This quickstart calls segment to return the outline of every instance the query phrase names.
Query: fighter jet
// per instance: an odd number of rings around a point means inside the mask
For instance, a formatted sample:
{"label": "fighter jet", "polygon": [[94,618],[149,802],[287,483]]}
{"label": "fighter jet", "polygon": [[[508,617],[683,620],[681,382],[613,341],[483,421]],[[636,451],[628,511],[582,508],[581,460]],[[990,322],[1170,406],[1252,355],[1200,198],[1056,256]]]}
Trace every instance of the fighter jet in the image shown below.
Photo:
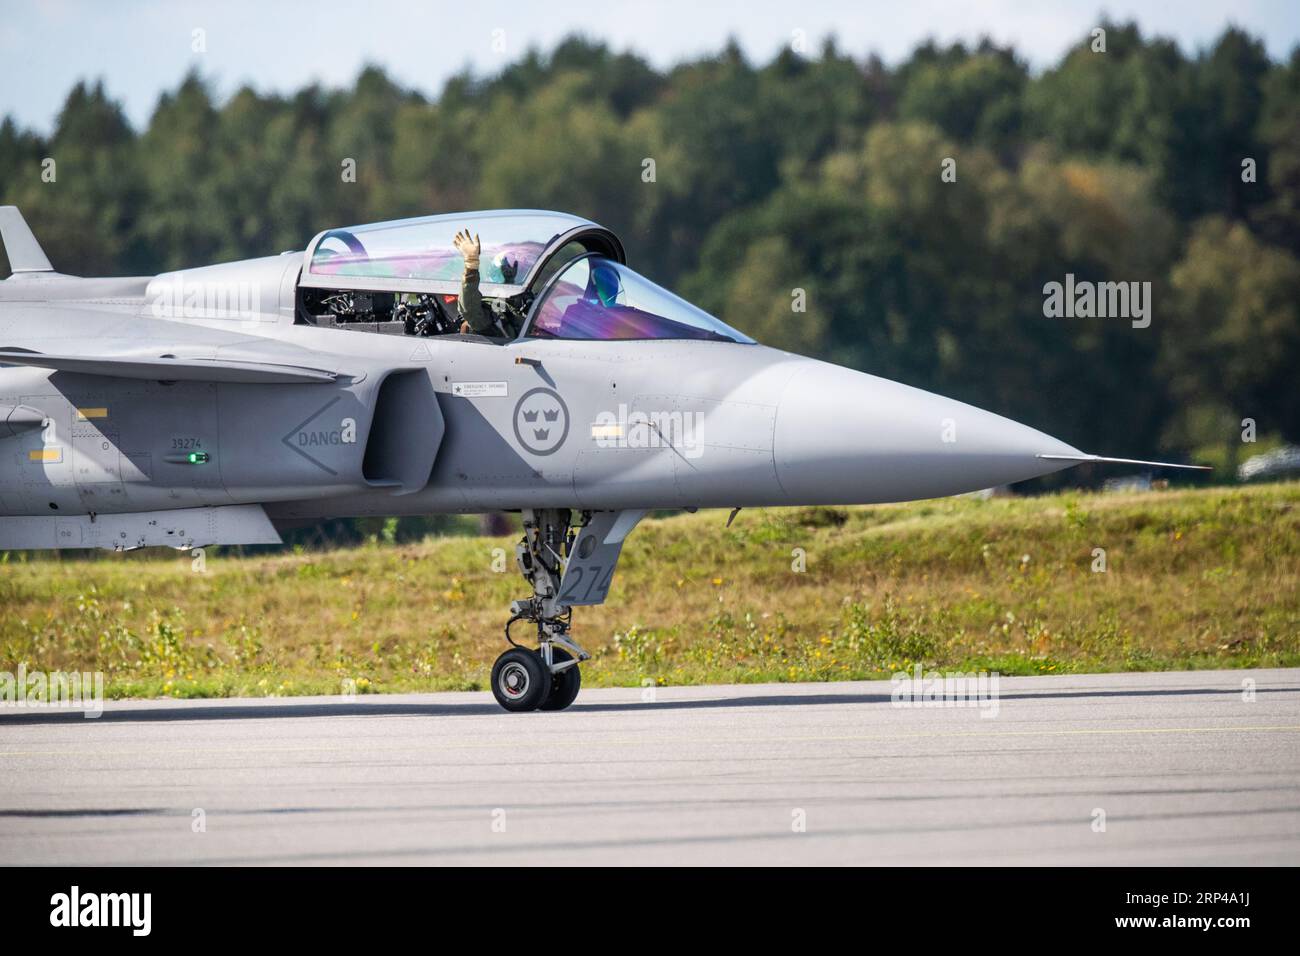
{"label": "fighter jet", "polygon": [[[504,634],[510,645],[491,669],[491,691],[507,711],[560,710],[573,702],[581,685],[579,663],[589,658],[572,633],[572,608],[604,603],[627,534],[652,510],[862,504],[948,496],[1031,479],[1087,461],[1183,467],[1093,456],[1027,426],[936,394],[762,345],[630,269],[619,237],[593,221],[555,212],[520,210],[458,213],[323,230],[301,251],[144,277],[84,278],[56,273],[16,207],[2,207],[0,229],[13,274],[0,283],[0,550],[276,544],[282,528],[332,517],[518,511],[524,524],[516,562],[531,593],[512,603]],[[463,229],[481,241],[480,291],[489,335],[464,334],[458,309],[466,263],[453,238]],[[511,634],[516,624],[534,633],[521,644]]]}

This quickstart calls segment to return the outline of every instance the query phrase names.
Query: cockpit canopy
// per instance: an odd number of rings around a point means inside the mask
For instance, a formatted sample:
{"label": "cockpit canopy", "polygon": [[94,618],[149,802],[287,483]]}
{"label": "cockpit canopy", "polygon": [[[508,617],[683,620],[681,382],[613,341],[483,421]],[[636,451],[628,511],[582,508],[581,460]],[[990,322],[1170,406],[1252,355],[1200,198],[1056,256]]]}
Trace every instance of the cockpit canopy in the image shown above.
{"label": "cockpit canopy", "polygon": [[587,220],[566,214],[534,210],[502,210],[439,215],[332,229],[320,233],[308,248],[300,285],[309,288],[348,289],[411,293],[457,293],[464,268],[463,258],[451,242],[456,232],[464,227],[481,238],[480,278],[483,295],[494,297],[515,295],[530,286],[541,266],[564,246],[574,244],[574,252],[597,252],[625,262],[623,247],[613,232]]}
{"label": "cockpit canopy", "polygon": [[[475,333],[474,338],[501,343],[518,337],[595,340],[686,339],[749,343],[753,340],[627,268],[622,244],[610,230],[580,217],[538,210],[506,210],[449,214],[331,229],[319,234],[308,247],[298,286],[297,321],[318,326],[377,333],[421,336]],[[466,229],[481,240],[478,286],[463,286],[466,262],[453,243],[457,232]]]}

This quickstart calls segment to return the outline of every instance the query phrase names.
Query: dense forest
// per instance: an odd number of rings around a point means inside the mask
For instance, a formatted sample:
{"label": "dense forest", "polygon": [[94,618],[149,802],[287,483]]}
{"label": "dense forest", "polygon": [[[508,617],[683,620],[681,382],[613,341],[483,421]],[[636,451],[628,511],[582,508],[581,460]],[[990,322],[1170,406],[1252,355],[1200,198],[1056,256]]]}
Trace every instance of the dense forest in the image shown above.
{"label": "dense forest", "polygon": [[[85,275],[138,274],[300,248],[329,226],[484,207],[550,207],[587,216],[622,234],[633,266],[763,341],[948,394],[1029,423],[1093,452],[1137,456],[1195,454],[1230,466],[1242,452],[1242,419],[1253,419],[1261,444],[1300,439],[1300,261],[1300,47],[1283,63],[1271,61],[1259,39],[1231,28],[1205,50],[1189,51],[1128,24],[1104,23],[1104,50],[1087,34],[1054,65],[1033,72],[1020,52],[993,44],[923,45],[895,67],[826,45],[753,64],[732,44],[712,56],[659,71],[637,56],[578,37],[527,55],[492,77],[456,76],[435,100],[394,84],[379,65],[364,69],[350,89],[305,88],[288,97],[241,89],[222,103],[198,73],[161,97],[146,129],[134,130],[103,82],[84,82],[71,91],[49,137],[4,121],[0,128],[0,201],[19,205],[59,269]],[[1078,281],[1150,283],[1151,323],[1144,329],[1124,318],[1046,316],[1045,284]]]}

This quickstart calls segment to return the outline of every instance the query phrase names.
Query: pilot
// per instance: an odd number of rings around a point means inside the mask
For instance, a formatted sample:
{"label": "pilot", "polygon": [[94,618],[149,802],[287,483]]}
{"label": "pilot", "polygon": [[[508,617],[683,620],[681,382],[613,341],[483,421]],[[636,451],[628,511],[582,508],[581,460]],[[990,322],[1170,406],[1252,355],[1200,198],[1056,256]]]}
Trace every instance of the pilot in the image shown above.
{"label": "pilot", "polygon": [[611,307],[618,304],[618,299],[623,294],[622,282],[618,272],[613,266],[607,263],[598,263],[592,268],[584,298],[589,302],[594,303],[599,302],[602,306]]}
{"label": "pilot", "polygon": [[[505,325],[506,314],[498,315],[484,302],[479,287],[480,278],[481,242],[478,235],[472,235],[467,228],[456,234],[453,244],[464,260],[465,266],[457,308],[461,334],[502,335],[509,337],[518,332]],[[503,252],[494,261],[505,283],[512,283],[517,273],[518,262],[509,260]]]}

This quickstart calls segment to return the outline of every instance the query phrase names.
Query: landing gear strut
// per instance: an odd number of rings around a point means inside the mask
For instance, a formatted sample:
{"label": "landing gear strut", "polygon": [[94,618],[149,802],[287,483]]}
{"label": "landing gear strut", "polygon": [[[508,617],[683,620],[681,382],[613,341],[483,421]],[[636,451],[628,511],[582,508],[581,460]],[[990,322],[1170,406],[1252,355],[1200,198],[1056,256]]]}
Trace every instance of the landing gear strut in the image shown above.
{"label": "landing gear strut", "polygon": [[[513,646],[497,660],[492,670],[491,687],[498,702],[509,711],[562,710],[574,702],[581,685],[580,664],[591,656],[569,636],[574,606],[603,604],[626,537],[646,512],[642,511],[582,511],[576,525],[570,509],[525,509],[522,513],[525,534],[515,550],[518,567],[533,591],[530,597],[512,602],[511,617],[505,628],[506,639]],[[536,630],[537,650],[525,647],[515,642],[510,630],[517,621],[532,625]]]}

